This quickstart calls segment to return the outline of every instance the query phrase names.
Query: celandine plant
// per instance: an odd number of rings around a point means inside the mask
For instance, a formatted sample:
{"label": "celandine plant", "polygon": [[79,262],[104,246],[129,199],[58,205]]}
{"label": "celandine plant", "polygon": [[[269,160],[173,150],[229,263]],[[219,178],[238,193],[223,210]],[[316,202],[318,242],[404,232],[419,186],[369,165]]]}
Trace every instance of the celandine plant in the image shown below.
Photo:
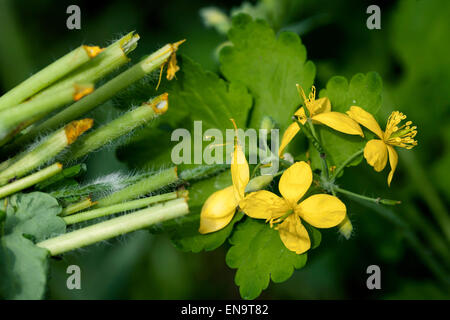
{"label": "celandine plant", "polygon": [[[357,74],[349,82],[343,77],[333,77],[318,95],[314,86],[315,66],[306,57],[306,50],[297,34],[284,31],[278,35],[263,21],[241,14],[234,17],[228,32],[229,42],[221,48],[219,56],[221,76],[205,71],[185,55],[177,60],[176,53],[182,41],[166,45],[94,90],[85,91],[73,98],[74,103],[66,107],[75,84],[95,82],[128,60],[127,55],[137,46],[138,36],[131,33],[105,49],[92,49],[97,55],[71,65],[56,63],[35,76],[43,77],[46,81],[28,80],[0,99],[0,112],[10,112],[15,115],[0,123],[3,162],[0,166],[0,276],[0,295],[6,298],[43,298],[49,257],[57,255],[143,228],[148,228],[150,232],[167,232],[179,250],[195,252],[213,250],[227,242],[230,246],[225,260],[230,268],[237,269],[235,280],[244,299],[257,298],[270,282],[285,282],[294,271],[305,266],[308,252],[321,246],[321,232],[332,227],[349,240],[353,229],[346,203],[355,200],[386,215],[399,227],[407,228],[407,224],[386,207],[400,204],[400,200],[373,198],[343,188],[337,183],[348,167],[360,164],[364,158],[378,173],[390,164],[387,185],[395,184],[394,174],[399,158],[395,148],[410,149],[416,145],[416,127],[400,111],[394,111],[388,119],[385,131],[381,129],[375,117],[381,105],[381,78],[375,73]],[[234,127],[236,134],[232,142],[231,164],[171,163],[173,141],[158,131],[160,127],[190,128],[194,121],[201,121],[203,128],[223,132]],[[149,131],[154,145],[145,143],[137,152],[126,152],[138,139],[121,148],[120,159],[136,167],[142,165],[155,169],[110,175],[92,182],[77,182],[86,167],[82,162],[89,154],[107,145],[123,144],[121,137],[137,135]],[[249,152],[237,134],[238,129],[279,130],[283,135],[280,143],[271,143],[277,135],[266,135],[262,145],[266,155],[256,163],[248,163]],[[92,129],[92,121],[81,117],[111,98],[122,107],[136,106],[109,123]],[[411,231],[407,239],[418,251],[426,249]],[[20,111],[33,102],[37,111],[28,116]],[[147,75],[160,69],[158,84],[148,80]],[[433,260],[433,271],[437,277],[446,278]],[[200,143],[193,152],[212,152]],[[151,157],[137,156],[148,149],[153,153]],[[212,140],[201,133],[200,142]],[[160,80],[165,69],[167,81]],[[30,144],[39,135],[47,136]]]}

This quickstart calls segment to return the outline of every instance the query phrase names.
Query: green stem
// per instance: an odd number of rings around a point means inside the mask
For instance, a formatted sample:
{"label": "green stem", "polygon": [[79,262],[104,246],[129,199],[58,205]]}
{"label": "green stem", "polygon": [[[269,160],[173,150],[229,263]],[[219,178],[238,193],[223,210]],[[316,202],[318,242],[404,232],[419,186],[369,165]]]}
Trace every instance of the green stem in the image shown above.
{"label": "green stem", "polygon": [[[318,137],[315,130],[314,125],[308,115],[308,119],[307,122],[310,129],[313,137],[315,141],[316,148],[319,153],[320,159],[321,159],[322,171],[322,177],[327,181],[329,181],[329,172],[328,165],[326,159],[326,154]],[[303,108],[306,109],[308,108]]]}
{"label": "green stem", "polygon": [[420,186],[420,193],[427,203],[435,219],[445,235],[447,242],[450,242],[450,217],[446,208],[439,197],[434,187],[428,177],[422,166],[414,155],[406,150],[400,150],[400,154],[405,164],[408,168],[407,172],[408,172],[415,186]]}
{"label": "green stem", "polygon": [[30,151],[26,151],[22,154],[17,155],[18,159],[6,169],[0,173],[0,186],[6,184],[10,179],[20,177],[24,175],[52,159],[75,140],[80,135],[92,126],[92,119],[85,119],[83,120],[75,121],[51,135],[36,147]]}
{"label": "green stem", "polygon": [[23,82],[8,92],[0,98],[0,110],[4,110],[15,106],[21,103],[38,92],[77,68],[91,59],[91,55],[89,52],[89,47],[81,46],[56,61]]}
{"label": "green stem", "polygon": [[257,171],[262,165],[262,163],[258,163],[253,170],[251,175],[250,178],[250,179],[254,177],[256,175]]}
{"label": "green stem", "polygon": [[280,171],[276,173],[273,177],[274,178],[280,176],[284,173],[285,170],[280,170]]}
{"label": "green stem", "polygon": [[73,104],[64,110],[32,129],[28,134],[34,136],[45,130],[51,130],[56,128],[67,122],[77,118],[90,111],[108,100],[120,91],[134,83],[153,71],[161,67],[176,50],[173,45],[168,44],[141,61],[132,67],[115,77],[99,88],[95,92],[81,100]]}
{"label": "green stem", "polygon": [[328,165],[326,159],[326,155],[327,154],[323,153],[319,155],[321,156],[320,157],[322,166],[322,177],[324,177],[326,181],[329,181],[329,172]]}
{"label": "green stem", "polygon": [[171,201],[112,219],[53,238],[37,243],[37,246],[47,249],[53,257],[54,256],[72,250],[90,245],[97,242],[106,240],[117,236],[148,227],[154,224],[185,215],[189,212],[189,208],[185,199],[177,199]]}
{"label": "green stem", "polygon": [[178,195],[177,191],[169,193],[158,195],[136,200],[131,201],[93,210],[83,212],[63,218],[67,225],[73,224],[86,221],[105,216],[127,211],[130,210],[139,209],[155,203],[176,199]]}
{"label": "green stem", "polygon": [[[49,94],[51,95],[67,88],[76,83],[81,83],[90,82],[94,83],[105,76],[129,61],[127,54],[131,52],[136,47],[139,36],[132,33],[130,33],[108,47],[96,57],[55,84],[33,97],[34,98]],[[7,146],[6,151],[13,152],[30,142],[36,137],[36,133],[34,129],[30,129],[30,131],[15,139],[11,144]],[[33,119],[33,123],[44,117],[41,114]]]}
{"label": "green stem", "polygon": [[210,177],[215,176],[224,171],[230,168],[229,164],[224,163],[224,164],[201,165],[198,165],[188,169],[184,169],[184,170],[180,172],[179,176],[181,180],[192,182],[203,180]]}
{"label": "green stem", "polygon": [[96,57],[58,82],[40,93],[36,96],[57,92],[63,89],[71,86],[76,83],[94,83],[119,67],[124,65],[131,60],[126,55],[131,52],[136,48],[139,37],[140,36],[131,32],[109,46]]}
{"label": "green stem", "polygon": [[5,186],[0,188],[0,199],[20,191],[25,189],[53,176],[62,170],[62,166],[59,162],[55,164],[50,166],[46,168],[24,178],[13,182]]}
{"label": "green stem", "polygon": [[145,172],[140,174],[134,175],[127,177],[121,177],[120,175],[104,181],[97,182],[83,186],[75,185],[65,187],[59,190],[51,191],[49,194],[57,199],[66,201],[69,198],[76,198],[83,197],[91,195],[103,194],[112,190],[118,190],[122,189],[143,179],[151,176],[155,174],[155,172]]}
{"label": "green stem", "polygon": [[295,117],[294,118],[295,120],[299,126],[301,130],[311,142],[316,149],[319,153],[319,154],[323,154],[325,153],[320,143],[317,139],[312,133],[310,128],[308,128],[304,125]]}
{"label": "green stem", "polygon": [[19,159],[17,158],[19,157],[15,156],[6,160],[1,163],[0,164],[0,173],[6,169],[14,162]]}
{"label": "green stem", "polygon": [[447,243],[440,233],[434,227],[429,220],[423,217],[417,209],[417,208],[411,205],[407,205],[404,212],[407,216],[408,220],[414,225],[417,231],[423,234],[423,238],[427,240],[431,246],[441,258],[448,268],[450,268],[450,260],[449,247]]}
{"label": "green stem", "polygon": [[178,181],[177,170],[178,168],[174,167],[169,169],[163,170],[156,174],[142,179],[131,185],[102,199],[98,200],[97,207],[104,207],[134,199],[174,183]]}
{"label": "green stem", "polygon": [[83,174],[87,171],[87,168],[85,164],[77,164],[77,165],[64,169],[63,171],[51,178],[36,185],[35,188],[39,190],[44,190],[50,186],[65,179],[78,177],[79,176]]}
{"label": "green stem", "polygon": [[400,204],[401,202],[397,200],[384,199],[378,198],[373,198],[361,195],[344,189],[342,189],[336,186],[333,186],[333,190],[339,193],[345,194],[350,196],[356,198],[367,201],[372,202],[377,204],[394,205]]}
{"label": "green stem", "polygon": [[94,205],[95,203],[94,201],[93,203],[90,197],[87,198],[82,200],[76,203],[71,204],[64,208],[61,213],[60,216],[64,217],[75,213],[81,211]]}
{"label": "green stem", "polygon": [[411,247],[420,257],[424,263],[437,279],[448,289],[450,285],[450,280],[447,271],[435,260],[434,256],[430,253],[429,249],[424,246],[419,240],[408,224],[402,219],[388,208],[370,203],[359,198],[355,197],[354,200],[363,205],[370,208],[375,212],[379,214],[383,217],[387,219],[392,223],[398,227],[403,233],[407,242],[409,243]]}
{"label": "green stem", "polygon": [[80,139],[70,148],[70,152],[65,157],[66,160],[76,160],[110,143],[119,137],[127,134],[133,130],[154,119],[161,114],[166,112],[168,104],[168,95],[165,93],[155,98],[139,107],[128,112],[116,119],[86,135]]}
{"label": "green stem", "polygon": [[[40,97],[18,105],[13,108],[6,110],[0,111],[0,146],[4,144],[16,133],[22,130],[33,123],[34,119],[37,115],[46,114],[78,98],[78,95],[85,93],[92,92],[93,88],[92,83],[87,85],[77,85],[70,87],[51,95],[44,95]],[[84,99],[79,100],[83,101]]]}
{"label": "green stem", "polygon": [[347,159],[337,168],[332,177],[332,180],[335,180],[338,176],[341,171],[349,164],[364,152],[364,149],[361,149],[352,155]]}

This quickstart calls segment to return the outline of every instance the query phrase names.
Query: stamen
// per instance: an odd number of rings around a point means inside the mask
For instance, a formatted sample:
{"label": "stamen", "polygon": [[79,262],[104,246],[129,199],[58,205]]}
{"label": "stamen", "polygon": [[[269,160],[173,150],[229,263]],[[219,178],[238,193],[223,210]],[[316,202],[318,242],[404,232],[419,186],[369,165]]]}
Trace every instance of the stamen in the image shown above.
{"label": "stamen", "polygon": [[404,125],[398,126],[400,122],[406,119],[406,115],[398,111],[394,111],[389,117],[387,122],[386,129],[384,136],[385,142],[390,145],[410,149],[418,144],[413,138],[417,135],[417,126],[411,126],[413,121],[407,121]]}
{"label": "stamen", "polygon": [[[316,91],[315,86],[312,86],[310,94],[309,92],[309,96],[307,99],[303,88],[298,84],[296,84],[296,87],[299,94],[303,99],[304,101],[304,108],[305,116],[304,118],[300,116],[299,115],[299,119],[305,120],[310,116],[311,110],[310,106],[313,101],[315,101],[315,100]],[[306,110],[305,108],[306,106]]]}

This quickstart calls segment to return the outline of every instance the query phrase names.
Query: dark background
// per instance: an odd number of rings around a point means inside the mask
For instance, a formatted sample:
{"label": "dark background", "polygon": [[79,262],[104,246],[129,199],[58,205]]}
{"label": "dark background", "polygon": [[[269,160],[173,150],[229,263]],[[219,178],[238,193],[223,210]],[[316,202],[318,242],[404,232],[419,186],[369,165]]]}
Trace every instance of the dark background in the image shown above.
{"label": "dark background", "polygon": [[[403,204],[392,210],[407,221],[425,250],[420,250],[406,240],[407,232],[376,213],[352,202],[348,205],[355,232],[349,241],[340,238],[334,230],[324,232],[323,246],[309,254],[307,266],[283,284],[272,284],[260,297],[267,299],[449,299],[449,293],[436,272],[435,260],[448,280],[449,254],[448,243],[442,231],[444,225],[435,217],[448,217],[450,169],[450,41],[450,2],[445,0],[363,1],[317,1],[303,0],[296,11],[282,16],[275,28],[280,29],[300,23],[299,33],[308,51],[308,56],[317,66],[316,88],[323,88],[332,75],[351,76],[358,72],[376,71],[382,76],[384,85],[382,119],[396,107],[418,126],[418,147],[407,153],[401,152],[399,166],[390,190],[386,185],[387,171],[377,174],[365,164],[348,170],[342,183],[363,194],[403,200]],[[199,12],[204,6],[216,6],[227,12],[240,5],[241,1],[37,1],[20,1],[0,0],[0,94],[80,44],[96,44],[104,46],[129,31],[136,30],[141,36],[138,47],[131,55],[134,61],[164,44],[186,38],[188,42],[179,50],[212,71],[219,70],[214,51],[227,37],[203,25]],[[48,299],[204,299],[239,298],[239,292],[233,281],[234,271],[227,267],[224,260],[227,245],[213,252],[196,254],[177,251],[165,235],[154,236],[144,231],[68,254],[61,260],[53,260]],[[88,179],[127,167],[112,159],[113,149],[98,154],[89,161]],[[67,291],[65,270],[70,263],[80,265],[82,272],[82,290]],[[366,267],[372,264],[379,265],[382,273],[382,290],[368,290],[366,286]],[[66,7],[72,4],[80,5],[82,15],[82,30],[66,29]],[[366,29],[366,6],[376,3],[381,7],[381,30]],[[99,119],[105,119],[114,115],[99,112],[95,115]]]}

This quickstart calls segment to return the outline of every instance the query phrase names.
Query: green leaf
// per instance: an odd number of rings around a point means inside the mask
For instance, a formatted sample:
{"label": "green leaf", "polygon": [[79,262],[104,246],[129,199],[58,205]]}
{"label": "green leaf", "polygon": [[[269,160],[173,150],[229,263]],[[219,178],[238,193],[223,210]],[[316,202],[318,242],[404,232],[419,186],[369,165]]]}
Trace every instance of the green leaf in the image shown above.
{"label": "green leaf", "polygon": [[235,282],[240,288],[241,297],[245,299],[253,299],[259,296],[262,291],[268,287],[270,279],[277,283],[285,281],[293,274],[294,269],[299,269],[306,265],[307,257],[307,253],[298,255],[286,248],[280,238],[278,232],[262,221],[248,218],[243,222],[238,225],[230,241],[232,245],[226,256],[226,261],[229,267],[238,269],[235,278]]}
{"label": "green leaf", "polygon": [[0,258],[0,296],[6,299],[41,299],[45,291],[48,269],[48,251],[38,247],[32,242],[30,238],[37,242],[42,241],[48,238],[65,232],[65,222],[57,216],[62,210],[56,199],[44,193],[35,192],[28,194],[17,194],[9,198],[6,208],[6,220],[4,224],[4,235],[1,239]]}
{"label": "green leaf", "polygon": [[[194,148],[194,138],[193,121],[201,121],[203,134],[208,128],[215,128],[221,131],[225,141],[225,130],[234,128],[230,120],[234,118],[239,128],[246,128],[248,114],[252,104],[252,97],[244,86],[235,82],[227,82],[220,78],[217,74],[204,70],[201,66],[185,56],[181,56],[179,60],[180,70],[177,74],[177,79],[169,83],[166,89],[169,94],[169,111],[155,122],[137,134],[133,139],[130,144],[119,149],[118,158],[134,166],[153,166],[159,163],[167,163],[171,161],[171,149],[180,142],[171,142],[171,133],[178,128],[185,128],[191,132],[191,147]],[[197,137],[197,141],[203,145],[202,149],[207,145],[202,141],[202,137]],[[160,141],[168,142],[161,145]],[[150,92],[150,83],[147,91]],[[139,88],[140,93],[143,88]]]}
{"label": "green leaf", "polygon": [[203,70],[200,65],[183,55],[180,62],[181,73],[177,73],[177,81],[172,82],[169,90],[170,103],[175,110],[183,110],[189,113],[192,121],[201,120],[204,128],[216,128],[222,131],[233,128],[230,118],[235,119],[237,126],[245,129],[248,113],[252,104],[252,97],[244,86],[238,82],[231,81],[228,83],[212,72]]}
{"label": "green leaf", "polygon": [[311,242],[311,249],[316,249],[321,244],[322,236],[320,231],[314,227],[310,225],[304,221],[302,221],[302,223],[307,231]]}
{"label": "green leaf", "polygon": [[[331,100],[332,111],[345,113],[352,106],[359,106],[375,116],[381,107],[382,81],[379,75],[374,72],[370,72],[365,75],[361,73],[354,75],[349,84],[346,78],[339,76],[335,76],[328,81],[326,88],[320,91],[320,97],[327,97]],[[348,135],[334,130],[325,126],[316,125],[315,127],[327,155],[329,164],[338,166],[358,151],[364,147],[368,139],[372,135],[369,131],[364,130],[366,138],[364,140],[359,136]],[[313,167],[316,168],[320,167],[320,160],[317,155],[317,152],[310,147],[311,155],[313,159]],[[350,164],[355,166],[362,161],[362,155]],[[384,124],[380,123],[380,127],[384,128]]]}
{"label": "green leaf", "polygon": [[234,225],[242,219],[243,215],[241,212],[237,212],[230,223],[224,228],[218,231],[212,233],[206,234],[202,234],[198,233],[199,221],[200,215],[198,214],[196,219],[195,228],[191,231],[195,231],[190,235],[186,235],[180,236],[180,234],[174,234],[171,238],[176,247],[181,250],[187,252],[192,252],[197,253],[203,251],[211,251],[219,247],[226,241],[233,231]]}
{"label": "green leaf", "polygon": [[233,23],[228,35],[232,45],[226,46],[220,52],[221,71],[228,80],[244,83],[253,95],[255,100],[250,127],[259,128],[263,116],[270,116],[276,121],[282,131],[292,122],[291,118],[301,101],[296,89],[296,83],[300,84],[307,92],[311,88],[315,74],[315,65],[310,61],[306,61],[306,50],[297,34],[289,32],[281,32],[278,37],[272,29],[262,20],[253,21],[249,15],[239,14],[233,18]]}

